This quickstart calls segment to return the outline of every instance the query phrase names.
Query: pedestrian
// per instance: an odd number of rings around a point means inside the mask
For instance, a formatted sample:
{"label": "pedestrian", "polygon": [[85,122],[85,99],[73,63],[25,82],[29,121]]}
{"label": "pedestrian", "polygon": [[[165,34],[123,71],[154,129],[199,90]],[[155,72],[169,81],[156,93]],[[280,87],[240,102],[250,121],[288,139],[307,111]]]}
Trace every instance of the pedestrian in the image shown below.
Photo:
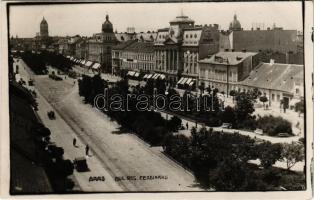
{"label": "pedestrian", "polygon": [[186,122],[186,126],[187,130],[189,129],[188,122]]}
{"label": "pedestrian", "polygon": [[86,155],[88,156],[89,154],[89,147],[90,146],[86,145],[85,150]]}
{"label": "pedestrian", "polygon": [[73,141],[73,146],[76,147],[77,147],[76,144],[76,138],[74,138]]}

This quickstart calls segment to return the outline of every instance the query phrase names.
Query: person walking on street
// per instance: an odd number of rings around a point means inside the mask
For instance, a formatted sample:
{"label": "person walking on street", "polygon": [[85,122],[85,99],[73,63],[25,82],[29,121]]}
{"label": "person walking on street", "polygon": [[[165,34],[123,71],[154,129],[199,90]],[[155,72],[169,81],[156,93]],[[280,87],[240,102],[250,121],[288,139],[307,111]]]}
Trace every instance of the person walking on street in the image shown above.
{"label": "person walking on street", "polygon": [[90,146],[86,145],[85,150],[86,155],[88,156],[89,154],[89,147]]}
{"label": "person walking on street", "polygon": [[73,141],[73,146],[76,147],[77,147],[76,144],[76,138],[74,138]]}
{"label": "person walking on street", "polygon": [[189,125],[188,127],[188,122],[186,122],[186,127],[188,131]]}

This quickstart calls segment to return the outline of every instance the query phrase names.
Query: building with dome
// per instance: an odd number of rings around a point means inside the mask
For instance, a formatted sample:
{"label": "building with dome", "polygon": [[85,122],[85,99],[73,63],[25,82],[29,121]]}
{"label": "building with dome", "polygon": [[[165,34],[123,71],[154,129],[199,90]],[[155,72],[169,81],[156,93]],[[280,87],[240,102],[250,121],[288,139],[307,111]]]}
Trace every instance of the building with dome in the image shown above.
{"label": "building with dome", "polygon": [[237,20],[237,16],[235,13],[233,21],[230,23],[229,28],[230,31],[238,31],[242,30],[241,25],[238,19]]}
{"label": "building with dome", "polygon": [[92,36],[92,37],[88,39],[87,44],[87,58],[85,59],[101,64],[101,71],[104,72],[111,73],[112,69],[112,47],[116,45],[118,41],[113,31],[113,26],[111,22],[109,20],[109,15],[106,15],[106,19],[101,28],[101,33],[97,33]]}

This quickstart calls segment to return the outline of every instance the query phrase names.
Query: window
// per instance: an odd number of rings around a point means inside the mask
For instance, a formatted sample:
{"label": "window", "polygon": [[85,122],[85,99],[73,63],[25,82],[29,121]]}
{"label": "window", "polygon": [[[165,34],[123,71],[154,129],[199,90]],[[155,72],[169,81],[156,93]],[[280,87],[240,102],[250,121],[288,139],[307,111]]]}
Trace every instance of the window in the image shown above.
{"label": "window", "polygon": [[272,94],[272,101],[275,101],[275,94]]}
{"label": "window", "polygon": [[197,34],[195,34],[194,37],[197,38]]}
{"label": "window", "polygon": [[299,95],[299,88],[296,88],[296,94]]}

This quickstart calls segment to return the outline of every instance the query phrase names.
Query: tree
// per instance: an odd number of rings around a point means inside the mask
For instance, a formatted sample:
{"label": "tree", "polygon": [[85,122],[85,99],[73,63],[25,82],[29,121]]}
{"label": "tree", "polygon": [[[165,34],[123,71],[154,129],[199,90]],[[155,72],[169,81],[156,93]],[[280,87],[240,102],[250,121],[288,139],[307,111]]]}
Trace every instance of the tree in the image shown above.
{"label": "tree", "polygon": [[176,116],[174,116],[168,121],[167,126],[169,129],[169,131],[174,132],[179,131],[177,130],[181,127],[182,121],[182,120]]}
{"label": "tree", "polygon": [[266,185],[258,181],[256,175],[253,170],[250,169],[245,163],[232,159],[225,159],[224,161],[219,164],[217,168],[212,175],[213,176],[209,176],[209,181],[210,185],[216,189],[216,191],[236,191],[257,190],[261,190],[265,189]]}
{"label": "tree", "polygon": [[279,160],[281,159],[282,146],[279,144],[273,144],[268,141],[262,143],[257,146],[257,150],[259,159],[260,159],[261,165],[265,169],[269,168]]}
{"label": "tree", "polygon": [[265,110],[265,102],[269,101],[267,100],[269,99],[265,96],[261,96],[259,100],[263,103],[263,106]]}
{"label": "tree", "polygon": [[235,108],[236,114],[238,120],[244,120],[250,117],[253,112],[255,111],[253,101],[249,95],[243,92],[240,92],[236,97],[236,104]]}
{"label": "tree", "polygon": [[304,160],[305,158],[304,150],[304,146],[301,144],[297,142],[293,142],[290,144],[285,143],[283,144],[282,155],[282,161],[286,162],[287,169],[289,170],[298,162],[300,162]]}
{"label": "tree", "polygon": [[232,95],[233,104],[234,102],[235,97],[237,94],[236,90],[231,90],[229,94],[230,94],[231,97]]}
{"label": "tree", "polygon": [[300,100],[302,101],[296,103],[295,106],[296,113],[297,112],[299,112],[299,118],[302,112],[303,114],[304,112],[304,106],[305,108],[304,104],[304,100]]}
{"label": "tree", "polygon": [[234,108],[233,108],[229,106],[228,105],[222,113],[221,113],[220,117],[222,122],[225,123],[230,123],[234,125],[236,120],[236,116]]}

